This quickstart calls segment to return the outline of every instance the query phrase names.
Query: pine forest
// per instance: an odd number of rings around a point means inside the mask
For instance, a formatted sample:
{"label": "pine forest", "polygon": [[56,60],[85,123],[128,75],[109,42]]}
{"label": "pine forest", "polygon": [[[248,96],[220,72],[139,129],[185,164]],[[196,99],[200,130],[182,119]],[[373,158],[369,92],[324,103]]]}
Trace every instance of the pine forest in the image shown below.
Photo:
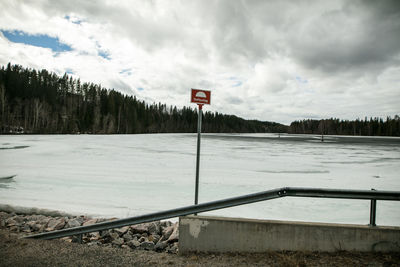
{"label": "pine forest", "polygon": [[[40,70],[31,69],[9,64],[0,68],[0,118],[1,122],[0,133],[65,134],[87,133],[98,134],[170,133],[192,133],[197,131],[197,110],[189,107],[178,108],[161,103],[147,103],[131,95],[125,95],[113,89],[107,89],[92,83],[81,83],[79,79],[75,79],[65,74],[61,77],[44,69]],[[388,136],[400,136],[400,116],[381,118],[359,119],[352,121],[335,119],[313,120],[309,119],[292,122],[289,126],[274,122],[242,119],[236,116],[207,111],[203,115],[203,124],[202,131],[210,133],[282,133],[305,134],[348,135]]]}

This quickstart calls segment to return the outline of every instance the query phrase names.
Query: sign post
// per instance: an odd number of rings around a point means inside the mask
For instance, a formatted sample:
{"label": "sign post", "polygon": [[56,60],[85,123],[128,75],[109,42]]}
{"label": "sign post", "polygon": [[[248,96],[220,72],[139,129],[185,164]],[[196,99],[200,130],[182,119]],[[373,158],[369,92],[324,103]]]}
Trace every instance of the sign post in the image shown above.
{"label": "sign post", "polygon": [[198,204],[198,200],[199,178],[200,156],[201,133],[202,117],[202,108],[204,104],[210,104],[211,100],[211,91],[199,89],[192,89],[191,92],[191,102],[194,103],[198,104],[198,117],[197,138],[197,147],[196,168],[195,193],[195,197],[194,204],[196,205]]}
{"label": "sign post", "polygon": [[195,189],[195,199],[194,204],[197,205],[198,203],[198,196],[199,178],[200,158],[200,151],[201,139],[201,135],[202,115],[202,104],[199,104],[198,107],[198,113],[197,140],[197,149],[196,166],[196,170]]}

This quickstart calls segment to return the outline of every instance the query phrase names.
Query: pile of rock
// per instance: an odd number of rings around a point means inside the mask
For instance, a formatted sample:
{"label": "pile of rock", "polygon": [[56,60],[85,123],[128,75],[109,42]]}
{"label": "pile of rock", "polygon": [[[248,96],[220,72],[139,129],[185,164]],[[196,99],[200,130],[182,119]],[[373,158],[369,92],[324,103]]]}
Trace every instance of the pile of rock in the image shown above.
{"label": "pile of rock", "polygon": [[[178,249],[179,230],[178,223],[171,223],[170,221],[154,222],[141,224],[119,228],[84,234],[82,238],[82,242],[90,246],[102,246],[119,247],[129,249],[149,250],[161,252],[177,253]],[[76,217],[53,217],[41,215],[19,215],[12,213],[0,212],[0,227],[9,229],[10,231],[27,235],[37,233],[65,229],[74,227],[90,225],[108,220],[102,219],[89,218],[84,216]],[[78,242],[78,237],[64,237],[63,240],[70,242]]]}

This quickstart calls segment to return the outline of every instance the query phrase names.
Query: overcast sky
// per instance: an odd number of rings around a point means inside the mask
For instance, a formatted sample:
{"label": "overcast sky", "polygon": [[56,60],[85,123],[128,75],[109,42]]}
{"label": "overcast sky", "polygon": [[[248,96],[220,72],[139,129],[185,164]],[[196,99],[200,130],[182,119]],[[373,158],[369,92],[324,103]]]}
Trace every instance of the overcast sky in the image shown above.
{"label": "overcast sky", "polygon": [[400,1],[356,1],[274,1],[254,0],[244,1],[234,0],[218,1],[204,0],[120,1],[36,0],[32,1],[0,0],[0,64],[5,65],[9,62],[33,68],[50,70],[59,74],[68,73],[84,81],[98,83],[107,88],[113,88],[127,94],[132,94],[150,103],[159,102],[180,107],[190,105],[190,87],[212,90],[211,104],[204,109],[252,119],[274,121],[288,124],[295,119],[337,117],[343,119],[393,116],[400,113]]}

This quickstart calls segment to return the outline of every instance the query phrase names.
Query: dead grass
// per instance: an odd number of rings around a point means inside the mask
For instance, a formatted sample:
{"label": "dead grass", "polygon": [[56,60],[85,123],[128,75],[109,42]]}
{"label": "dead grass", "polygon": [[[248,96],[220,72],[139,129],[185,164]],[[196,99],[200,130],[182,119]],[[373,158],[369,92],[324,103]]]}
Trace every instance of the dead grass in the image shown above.
{"label": "dead grass", "polygon": [[400,253],[365,253],[341,251],[333,253],[311,252],[289,252],[291,251],[256,253],[193,253],[182,255],[159,253],[149,251],[102,247],[98,246],[89,247],[84,245],[57,240],[48,241],[20,239],[14,234],[5,229],[0,229],[0,266],[183,266],[187,267],[204,266],[386,266],[400,266]]}

